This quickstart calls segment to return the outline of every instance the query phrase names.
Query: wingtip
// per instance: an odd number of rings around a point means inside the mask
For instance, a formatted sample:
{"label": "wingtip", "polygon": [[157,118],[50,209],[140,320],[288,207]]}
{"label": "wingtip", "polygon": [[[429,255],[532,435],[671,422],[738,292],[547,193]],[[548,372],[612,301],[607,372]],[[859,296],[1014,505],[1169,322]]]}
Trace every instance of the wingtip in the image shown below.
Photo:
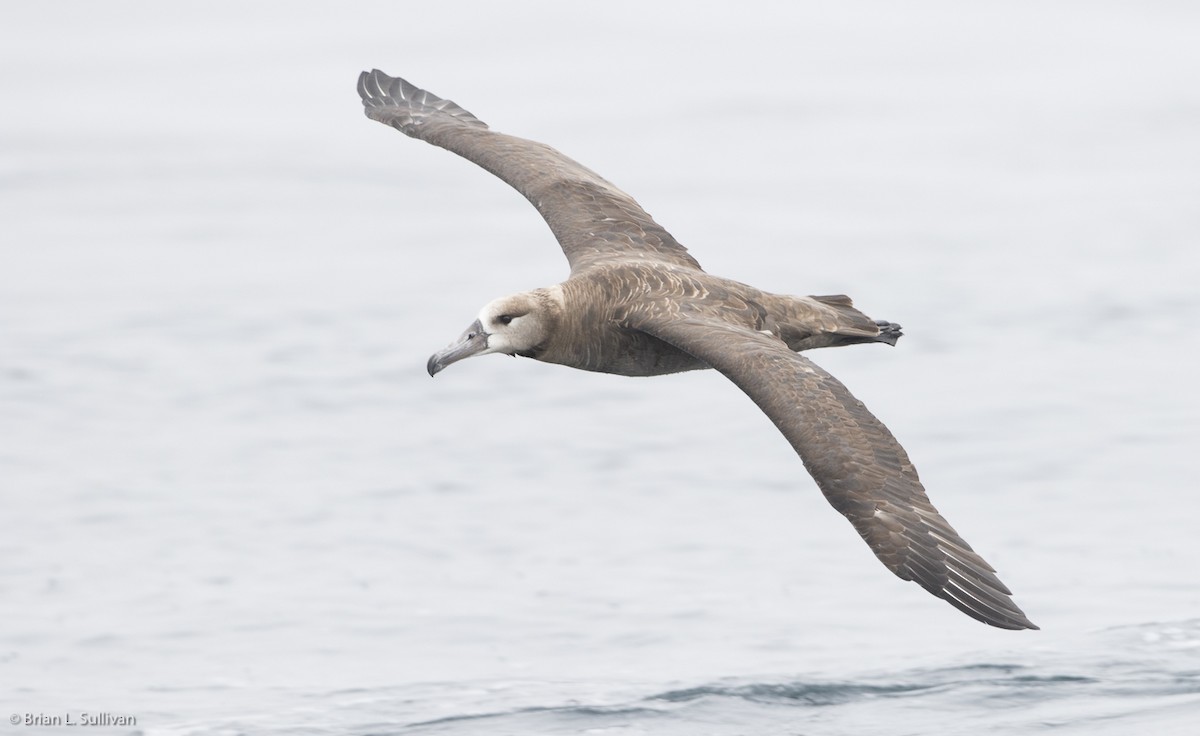
{"label": "wingtip", "polygon": [[387,76],[375,68],[370,71],[364,71],[360,73],[357,83],[357,90],[363,105],[367,110],[371,108],[380,106],[380,97],[384,96],[386,87],[379,83],[380,76]]}
{"label": "wingtip", "polygon": [[940,591],[931,591],[967,616],[987,625],[1006,630],[1040,630],[1011,599],[1006,597],[1002,602],[983,601],[971,595],[955,595],[955,589],[947,588]]}
{"label": "wingtip", "polygon": [[414,128],[423,121],[434,118],[484,129],[489,127],[469,112],[452,102],[423,89],[400,77],[393,77],[378,69],[360,72],[357,83],[357,89],[365,109],[367,117],[398,128],[410,136],[421,137]]}
{"label": "wingtip", "polygon": [[1014,622],[1016,625],[1015,630],[1025,629],[1026,630],[1040,630],[1040,627],[1032,622],[1015,604],[1012,604]]}
{"label": "wingtip", "polygon": [[1021,618],[1020,620],[1002,625],[989,622],[984,622],[999,628],[1013,631],[1032,630],[1039,630],[1041,628],[1026,618]]}
{"label": "wingtip", "polygon": [[1035,624],[1030,620],[1018,609],[1014,606],[1014,612],[1004,618],[999,622],[984,619],[984,623],[1007,630],[1019,631],[1020,630],[1040,630],[1040,627]]}
{"label": "wingtip", "polygon": [[368,105],[369,95],[367,88],[367,81],[369,78],[370,73],[366,71],[362,71],[358,77],[356,88],[364,105],[364,106]]}

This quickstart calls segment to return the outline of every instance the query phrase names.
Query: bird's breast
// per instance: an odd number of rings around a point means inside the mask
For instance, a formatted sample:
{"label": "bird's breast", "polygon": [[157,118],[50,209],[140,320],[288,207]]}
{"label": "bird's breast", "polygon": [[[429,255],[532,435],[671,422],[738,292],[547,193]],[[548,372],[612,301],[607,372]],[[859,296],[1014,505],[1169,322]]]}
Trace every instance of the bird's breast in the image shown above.
{"label": "bird's breast", "polygon": [[557,350],[553,341],[537,358],[542,361],[562,364],[582,370],[635,377],[655,376],[707,368],[707,364],[665,342],[640,331],[623,328],[613,324],[604,328],[577,335],[567,350]]}

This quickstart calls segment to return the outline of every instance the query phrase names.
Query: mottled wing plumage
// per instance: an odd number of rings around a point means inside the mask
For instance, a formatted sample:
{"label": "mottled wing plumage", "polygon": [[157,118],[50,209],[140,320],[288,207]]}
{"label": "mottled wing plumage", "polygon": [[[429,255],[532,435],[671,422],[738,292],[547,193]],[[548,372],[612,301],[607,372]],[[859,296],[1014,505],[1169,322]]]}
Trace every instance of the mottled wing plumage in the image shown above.
{"label": "mottled wing plumage", "polygon": [[848,518],[882,563],[904,580],[912,580],[973,618],[1004,629],[1036,628],[1010,598],[1010,590],[996,577],[994,569],[972,550],[929,501],[908,456],[886,427],[834,377],[792,350],[775,337],[714,318],[684,311],[667,316],[652,312],[629,318],[629,324],[702,360],[732,380],[768,415],[794,448],[830,503]]}
{"label": "mottled wing plumage", "polygon": [[656,260],[699,269],[699,265],[675,239],[646,213],[634,199],[591,170],[546,145],[488,130],[488,126],[458,105],[376,70],[360,74],[358,88],[367,116],[417,138],[456,153],[492,173],[524,195],[538,209],[559,242],[574,273],[615,257]]}

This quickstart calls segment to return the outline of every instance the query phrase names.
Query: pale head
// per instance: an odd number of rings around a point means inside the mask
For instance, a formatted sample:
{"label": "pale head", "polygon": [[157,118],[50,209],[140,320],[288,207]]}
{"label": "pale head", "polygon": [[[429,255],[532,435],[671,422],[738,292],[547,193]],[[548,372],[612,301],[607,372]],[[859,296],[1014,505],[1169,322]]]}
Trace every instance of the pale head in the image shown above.
{"label": "pale head", "polygon": [[428,361],[427,368],[431,377],[454,362],[470,357],[495,353],[536,357],[551,336],[557,324],[561,306],[560,289],[554,287],[550,289],[540,289],[499,298],[486,305],[477,318],[456,341],[432,356]]}

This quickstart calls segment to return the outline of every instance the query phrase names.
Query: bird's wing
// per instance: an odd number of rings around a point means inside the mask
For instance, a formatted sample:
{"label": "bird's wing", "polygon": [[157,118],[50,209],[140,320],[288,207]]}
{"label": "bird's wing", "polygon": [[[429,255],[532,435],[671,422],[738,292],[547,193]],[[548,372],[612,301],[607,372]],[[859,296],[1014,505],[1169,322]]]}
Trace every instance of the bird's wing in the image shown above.
{"label": "bird's wing", "polygon": [[543,144],[491,131],[486,124],[453,102],[442,99],[403,80],[376,70],[359,75],[358,89],[368,117],[468,159],[503,180],[527,198],[539,211],[560,243],[573,272],[614,257],[651,259],[699,269],[699,265],[684,248],[643,210],[634,199],[586,167]]}
{"label": "bird's wing", "polygon": [[977,620],[1004,629],[1037,628],[1017,606],[991,566],[969,546],[931,504],[906,453],[887,428],[833,376],[791,350],[778,338],[708,316],[677,309],[627,318],[627,324],[683,350],[723,373],[751,398],[787,438],[830,503],[849,520],[883,564],[902,579],[911,580]]}

